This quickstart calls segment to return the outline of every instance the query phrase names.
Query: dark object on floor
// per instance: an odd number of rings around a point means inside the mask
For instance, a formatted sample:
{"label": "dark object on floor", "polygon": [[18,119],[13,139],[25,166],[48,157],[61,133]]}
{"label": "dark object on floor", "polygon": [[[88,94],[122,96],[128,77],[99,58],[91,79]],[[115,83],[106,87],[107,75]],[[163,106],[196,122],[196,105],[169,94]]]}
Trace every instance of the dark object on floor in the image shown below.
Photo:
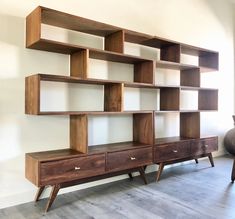
{"label": "dark object on floor", "polygon": [[[235,128],[231,129],[226,133],[224,140],[224,144],[225,148],[228,152],[234,156],[235,156]],[[235,159],[234,159],[232,171],[231,175],[231,179],[232,183],[234,182],[235,178]],[[235,125],[235,116],[233,116],[234,123]]]}

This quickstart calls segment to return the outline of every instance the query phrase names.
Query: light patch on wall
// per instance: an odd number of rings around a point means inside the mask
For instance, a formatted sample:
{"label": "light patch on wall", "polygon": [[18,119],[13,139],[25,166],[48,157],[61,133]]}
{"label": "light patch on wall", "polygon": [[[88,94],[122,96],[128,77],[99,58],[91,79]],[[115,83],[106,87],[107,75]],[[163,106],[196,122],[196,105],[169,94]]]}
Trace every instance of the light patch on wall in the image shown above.
{"label": "light patch on wall", "polygon": [[179,86],[180,84],[180,71],[178,70],[166,69],[160,68],[156,68],[155,75],[155,84],[160,85],[166,85]]}
{"label": "light patch on wall", "polygon": [[1,126],[0,127],[0,145],[1,151],[0,162],[8,160],[18,156],[20,153],[21,155],[21,149],[19,137],[20,133],[19,132],[19,128],[16,123],[17,122],[6,119],[1,119],[0,122]]}
{"label": "light patch on wall", "polygon": [[4,79],[8,78],[15,78],[19,76],[19,62],[18,57],[19,49],[17,46],[10,44],[2,42],[0,42],[0,53],[1,67],[0,78]]}
{"label": "light patch on wall", "polygon": [[103,79],[114,80],[130,82],[133,82],[134,78],[134,65],[130,64],[126,64],[114,62],[110,62],[101,60],[89,59],[89,68],[88,77],[91,78]]}
{"label": "light patch on wall", "polygon": [[127,54],[137,56],[139,56],[146,59],[155,60],[159,60],[160,58],[160,49],[150,47],[146,46],[144,46],[132,43],[125,42],[124,45],[124,53]]}
{"label": "light patch on wall", "polygon": [[180,109],[183,110],[198,110],[198,91],[192,91],[186,90],[182,90],[180,93]]}
{"label": "light patch on wall", "polygon": [[103,41],[104,41],[103,37],[99,37],[94,35],[87,34],[66,29],[48,25],[44,24],[43,23],[41,27],[42,27],[41,31],[42,38],[47,39],[53,40],[61,42],[66,43],[88,47],[100,49],[103,49]]}
{"label": "light patch on wall", "polygon": [[155,117],[155,138],[163,138],[168,137],[179,136],[179,129],[180,125],[179,113],[158,113]]}
{"label": "light patch on wall", "polygon": [[[132,141],[133,131],[132,123],[133,123],[132,115],[115,115],[111,116],[89,116],[88,119],[88,145],[93,146],[91,145],[106,144],[111,143],[128,141]],[[125,127],[125,131],[123,132],[119,130]]]}

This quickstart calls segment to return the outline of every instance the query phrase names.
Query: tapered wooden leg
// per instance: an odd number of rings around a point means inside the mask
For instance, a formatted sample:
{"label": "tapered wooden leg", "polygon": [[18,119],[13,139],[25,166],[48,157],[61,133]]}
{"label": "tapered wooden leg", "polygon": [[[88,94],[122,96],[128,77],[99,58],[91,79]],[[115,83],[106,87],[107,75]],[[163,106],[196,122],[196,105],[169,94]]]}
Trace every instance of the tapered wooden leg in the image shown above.
{"label": "tapered wooden leg", "polygon": [[45,212],[47,212],[51,206],[56,197],[58,192],[59,192],[60,188],[60,187],[59,183],[58,185],[54,185],[52,188],[52,190],[48,201],[46,207]]}
{"label": "tapered wooden leg", "polygon": [[231,175],[231,179],[232,183],[234,183],[235,177],[235,159],[234,159],[232,172]]}
{"label": "tapered wooden leg", "polygon": [[160,163],[159,166],[157,173],[156,181],[159,181],[160,179],[161,174],[164,168],[164,163]]}
{"label": "tapered wooden leg", "polygon": [[39,187],[34,200],[35,202],[39,201],[39,199],[41,195],[45,188],[45,186],[41,186],[43,187]]}
{"label": "tapered wooden leg", "polygon": [[198,165],[198,159],[195,159],[195,161]]}
{"label": "tapered wooden leg", "polygon": [[144,172],[146,170],[147,166],[146,164],[143,168],[144,168]]}
{"label": "tapered wooden leg", "polygon": [[140,175],[143,180],[146,185],[147,183],[147,181],[144,169],[142,166],[139,170]]}
{"label": "tapered wooden leg", "polygon": [[209,156],[208,157],[212,167],[214,167],[214,163],[213,158],[211,153],[207,155]]}
{"label": "tapered wooden leg", "polygon": [[128,173],[129,179],[132,180],[133,180],[133,178],[132,173]]}

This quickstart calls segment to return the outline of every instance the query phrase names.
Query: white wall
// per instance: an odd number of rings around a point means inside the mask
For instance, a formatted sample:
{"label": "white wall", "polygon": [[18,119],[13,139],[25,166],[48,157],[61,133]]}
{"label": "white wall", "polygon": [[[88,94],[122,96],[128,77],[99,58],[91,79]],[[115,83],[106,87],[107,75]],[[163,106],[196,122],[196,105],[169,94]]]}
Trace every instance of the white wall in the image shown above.
{"label": "white wall", "polygon": [[[13,0],[0,0],[0,7],[0,139],[0,208],[9,206],[33,200],[36,188],[24,178],[24,154],[28,152],[64,148],[69,144],[68,116],[29,116],[24,114],[24,77],[32,74],[39,73],[62,74],[69,75],[69,56],[39,51],[25,49],[25,18],[36,6],[41,5],[110,24],[133,30],[163,37],[186,43],[219,51],[220,57],[220,71],[212,76],[208,74],[203,74],[202,86],[219,87],[219,111],[214,113],[202,113],[201,120],[203,134],[219,135],[221,142],[225,132],[233,125],[231,116],[234,111],[234,92],[233,19],[232,8],[230,4],[223,0],[171,0],[167,1],[159,0],[121,0],[117,1],[103,0],[73,0],[49,1],[43,0],[33,1],[23,0],[19,1]],[[89,141],[90,145],[125,140],[130,140],[132,135],[131,120],[130,116],[119,116],[110,117],[91,117],[89,121],[90,126],[89,130],[90,134]],[[110,69],[116,71],[121,69],[131,75],[132,66],[109,66],[93,61],[91,71],[95,69],[95,76],[106,77],[103,73]],[[63,102],[53,102],[67,108],[66,101],[72,102],[74,96],[67,98],[70,91],[88,92],[86,87],[69,87],[63,86],[54,88],[68,93],[59,93],[60,100],[64,98]],[[139,97],[152,96],[146,91],[141,94],[137,92],[132,95],[132,90],[128,90],[125,98],[132,99],[132,103],[126,107],[141,107]],[[178,124],[178,116],[174,114],[164,118],[160,118],[158,122],[164,121],[169,129],[167,134],[178,133],[177,126],[173,127],[168,125],[173,121]],[[95,94],[102,99],[102,92],[99,87],[94,86],[89,89],[91,95]],[[126,51],[138,53],[140,48],[133,48],[128,44]],[[103,108],[90,101],[87,106]],[[75,189],[93,185],[98,183],[77,186]],[[111,180],[124,178],[123,177],[100,181],[99,183],[107,182]],[[223,148],[221,144],[218,154],[223,154]],[[127,127],[126,130],[120,130],[119,125]],[[48,35],[52,34],[52,37],[59,37],[47,30]],[[148,50],[144,56],[151,55],[152,51]],[[103,134],[96,130],[102,126]],[[70,191],[75,188],[63,189],[63,192]],[[165,135],[164,130],[159,130],[160,135]],[[43,85],[48,90],[51,86]],[[111,135],[112,131],[119,135]],[[99,40],[94,44],[99,46]],[[155,107],[154,103],[149,107]],[[55,93],[51,92],[52,98]],[[157,96],[151,97],[156,100]]]}

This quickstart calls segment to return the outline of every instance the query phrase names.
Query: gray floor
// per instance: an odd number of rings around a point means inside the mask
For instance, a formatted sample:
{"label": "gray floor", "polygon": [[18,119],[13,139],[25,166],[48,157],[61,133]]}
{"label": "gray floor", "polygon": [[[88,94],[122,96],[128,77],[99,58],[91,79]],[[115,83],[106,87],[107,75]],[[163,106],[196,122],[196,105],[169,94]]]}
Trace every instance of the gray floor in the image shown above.
{"label": "gray floor", "polygon": [[131,218],[135,219],[180,218],[197,218],[204,219],[215,218],[222,219],[235,218],[235,184],[230,184],[230,174],[233,160],[228,157],[215,158],[215,167],[211,169],[208,160],[199,161],[199,164],[191,163],[170,168],[164,171],[161,179],[158,183],[154,182],[155,174],[151,174],[147,175],[149,183],[148,185],[144,185],[138,176],[131,183],[128,179],[80,191],[65,194],[58,196],[50,211],[44,215],[44,208],[47,200],[41,200],[38,204],[30,203],[25,204],[0,210],[0,219],[10,218],[14,219],[31,218],[51,218],[55,219],[60,218],[66,218],[70,219],[74,218],[85,219],[91,218],[100,219],[114,219]]}

